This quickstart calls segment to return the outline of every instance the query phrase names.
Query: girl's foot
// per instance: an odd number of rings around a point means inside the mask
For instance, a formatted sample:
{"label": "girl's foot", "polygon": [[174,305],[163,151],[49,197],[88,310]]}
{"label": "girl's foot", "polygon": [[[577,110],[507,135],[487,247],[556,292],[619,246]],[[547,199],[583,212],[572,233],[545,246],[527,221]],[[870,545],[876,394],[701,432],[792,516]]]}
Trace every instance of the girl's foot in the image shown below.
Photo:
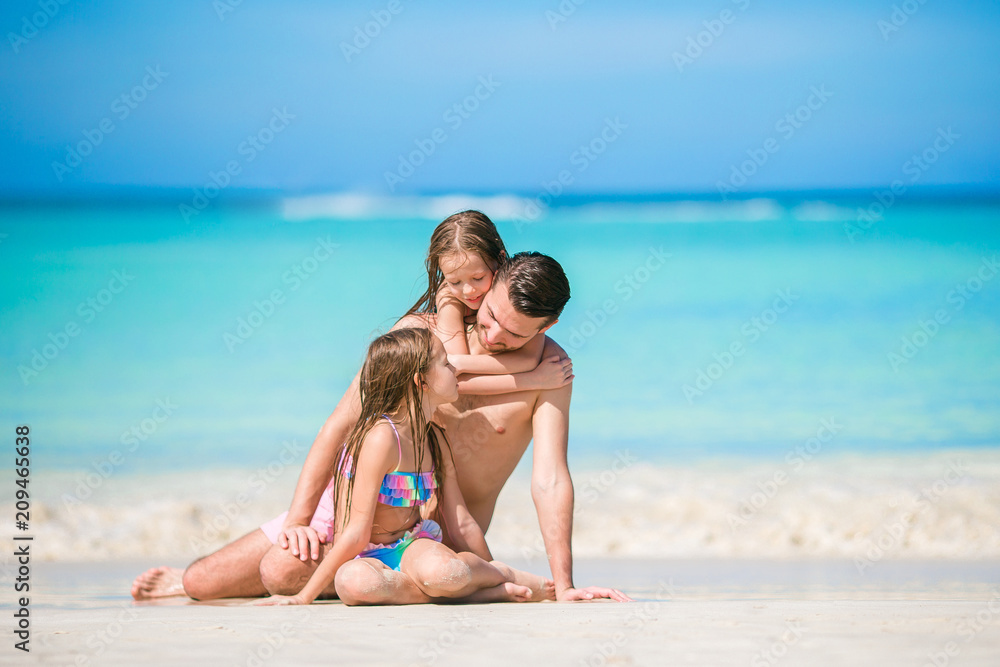
{"label": "girl's foot", "polygon": [[481,589],[463,598],[461,602],[476,603],[517,602],[526,602],[531,601],[532,595],[532,590],[526,586],[519,585],[510,582],[506,582],[493,587]]}
{"label": "girl's foot", "polygon": [[554,583],[550,580],[544,577],[515,569],[499,561],[492,561],[492,565],[501,571],[510,583],[512,583],[529,588],[531,591],[531,595],[528,601],[535,602],[546,600],[555,600],[555,590]]}

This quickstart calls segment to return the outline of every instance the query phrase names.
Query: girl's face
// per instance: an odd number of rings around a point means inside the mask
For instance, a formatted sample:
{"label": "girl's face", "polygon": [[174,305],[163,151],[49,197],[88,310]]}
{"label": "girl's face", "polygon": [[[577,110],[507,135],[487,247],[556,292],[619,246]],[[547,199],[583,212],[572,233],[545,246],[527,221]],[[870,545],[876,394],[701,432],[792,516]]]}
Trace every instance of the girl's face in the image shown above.
{"label": "girl's face", "polygon": [[433,405],[437,405],[454,402],[458,397],[458,386],[454,367],[449,363],[447,355],[443,345],[437,337],[432,337],[432,356],[424,378],[430,400]]}
{"label": "girl's face", "polygon": [[444,276],[444,285],[454,297],[458,299],[472,310],[478,310],[482,303],[483,297],[490,288],[494,273],[478,254],[460,252],[440,256],[439,266]]}

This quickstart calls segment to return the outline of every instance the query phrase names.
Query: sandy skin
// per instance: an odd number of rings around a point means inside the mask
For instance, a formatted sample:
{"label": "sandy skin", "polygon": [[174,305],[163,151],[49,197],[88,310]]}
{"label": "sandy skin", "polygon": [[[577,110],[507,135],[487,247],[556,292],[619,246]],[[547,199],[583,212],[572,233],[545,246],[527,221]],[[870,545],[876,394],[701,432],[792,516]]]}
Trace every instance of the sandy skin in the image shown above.
{"label": "sandy skin", "polygon": [[[465,602],[534,602],[554,599],[554,585],[552,581],[540,576],[514,569],[498,560],[491,563],[508,578],[508,582],[482,590],[464,599]],[[131,590],[132,597],[138,601],[182,596],[186,595],[182,585],[183,570],[171,567],[154,567],[141,574],[134,580]]]}
{"label": "sandy skin", "polygon": [[541,576],[515,569],[499,561],[494,561],[490,563],[504,574],[509,583],[526,588],[531,592],[526,601],[535,602],[555,599],[555,587],[553,581]]}

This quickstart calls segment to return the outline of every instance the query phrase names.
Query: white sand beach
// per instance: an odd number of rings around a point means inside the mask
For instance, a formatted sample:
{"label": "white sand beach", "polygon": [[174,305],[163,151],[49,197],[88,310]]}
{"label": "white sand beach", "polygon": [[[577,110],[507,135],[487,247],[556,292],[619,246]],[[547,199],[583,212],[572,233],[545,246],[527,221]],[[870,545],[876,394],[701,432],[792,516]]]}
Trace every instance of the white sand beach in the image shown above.
{"label": "white sand beach", "polygon": [[195,603],[178,599],[134,604],[128,595],[130,580],[144,565],[125,561],[99,564],[41,563],[36,568],[36,593],[32,598],[32,635],[30,656],[6,646],[0,653],[2,664],[103,665],[166,665],[189,664],[236,665],[333,664],[356,665],[862,665],[997,665],[1000,658],[1000,561],[885,561],[861,574],[851,561],[629,560],[581,560],[576,565],[578,583],[619,585],[637,600],[629,605],[605,602],[351,608],[334,601],[305,607],[253,607],[246,601]]}

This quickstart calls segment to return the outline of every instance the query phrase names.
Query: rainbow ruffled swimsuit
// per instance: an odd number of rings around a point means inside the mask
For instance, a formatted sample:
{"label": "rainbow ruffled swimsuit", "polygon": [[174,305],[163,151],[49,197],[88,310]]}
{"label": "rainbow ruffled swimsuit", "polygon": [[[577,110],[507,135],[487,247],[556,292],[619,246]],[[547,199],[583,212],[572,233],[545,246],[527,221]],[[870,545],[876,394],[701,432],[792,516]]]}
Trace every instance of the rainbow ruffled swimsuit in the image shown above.
{"label": "rainbow ruffled swimsuit", "polygon": [[[400,472],[394,471],[384,476],[378,498],[379,503],[395,507],[418,507],[426,504],[437,489],[437,484],[433,470],[429,472]],[[440,526],[433,520],[426,519],[418,522],[399,539],[389,544],[370,543],[356,558],[375,558],[391,569],[399,571],[402,556],[407,547],[417,538],[426,538],[441,542],[442,536]],[[386,415],[382,415],[393,429],[396,436],[400,463],[402,455],[399,435],[394,424]],[[349,457],[340,468],[343,474],[349,478],[352,462]]]}

